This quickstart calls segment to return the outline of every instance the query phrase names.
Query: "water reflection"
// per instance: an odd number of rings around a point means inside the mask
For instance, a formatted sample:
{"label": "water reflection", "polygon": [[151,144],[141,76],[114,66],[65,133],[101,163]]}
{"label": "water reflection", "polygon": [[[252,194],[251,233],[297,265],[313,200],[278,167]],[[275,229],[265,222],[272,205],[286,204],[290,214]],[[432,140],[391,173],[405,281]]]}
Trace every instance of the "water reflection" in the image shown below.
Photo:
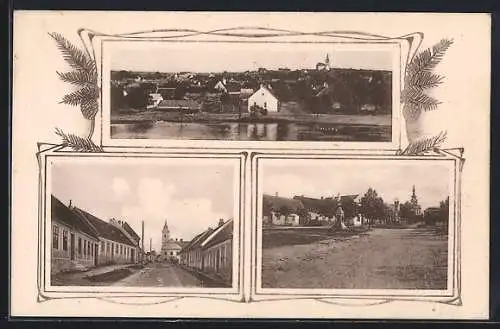
{"label": "water reflection", "polygon": [[225,140],[258,141],[383,141],[387,142],[391,140],[391,128],[387,126],[362,126],[327,124],[270,123],[237,123],[233,122],[223,123],[189,123],[160,122],[156,123],[111,124],[111,137],[118,139],[169,139],[192,140]]}

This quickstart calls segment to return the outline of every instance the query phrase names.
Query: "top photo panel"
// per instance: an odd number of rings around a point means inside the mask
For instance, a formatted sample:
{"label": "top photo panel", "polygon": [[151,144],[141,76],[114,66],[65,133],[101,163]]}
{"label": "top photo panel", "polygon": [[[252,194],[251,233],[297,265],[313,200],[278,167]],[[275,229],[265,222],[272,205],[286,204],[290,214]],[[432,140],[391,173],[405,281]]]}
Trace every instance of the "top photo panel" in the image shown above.
{"label": "top photo panel", "polygon": [[102,133],[103,145],[193,147],[313,149],[355,148],[398,149],[401,143],[400,97],[402,76],[407,57],[402,54],[401,40],[365,41],[345,40],[341,42],[320,40],[283,41],[246,38],[242,40],[196,40],[185,38],[171,40],[125,39],[116,38],[102,41]]}

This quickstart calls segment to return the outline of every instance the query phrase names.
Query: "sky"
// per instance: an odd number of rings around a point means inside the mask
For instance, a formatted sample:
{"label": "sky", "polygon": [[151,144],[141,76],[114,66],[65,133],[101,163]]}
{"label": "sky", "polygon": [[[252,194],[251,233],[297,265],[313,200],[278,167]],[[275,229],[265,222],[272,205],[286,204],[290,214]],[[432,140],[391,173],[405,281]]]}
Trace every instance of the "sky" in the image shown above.
{"label": "sky", "polygon": [[374,188],[386,203],[392,203],[396,198],[402,203],[409,201],[413,185],[415,185],[417,196],[422,209],[432,206],[436,206],[449,195],[450,177],[452,173],[447,165],[439,164],[437,160],[432,162],[391,160],[385,161],[380,160],[370,161],[354,161],[350,159],[346,162],[338,160],[319,160],[307,161],[307,165],[295,160],[263,160],[263,170],[262,181],[264,193],[274,195],[277,191],[279,196],[288,197],[299,195],[314,197],[343,195],[348,194],[364,194],[370,187]]}
{"label": "sky", "polygon": [[256,70],[260,67],[271,69],[285,68],[294,69],[315,69],[317,62],[324,62],[327,53],[329,54],[331,66],[335,68],[346,68],[384,70],[393,70],[393,53],[389,48],[381,49],[334,49],[333,44],[285,44],[273,43],[269,44],[257,43],[178,43],[155,43],[151,44],[141,43],[141,45],[130,43],[110,47],[110,65],[112,70],[127,70],[159,72],[181,72],[185,71],[194,72],[240,72],[248,70]]}
{"label": "sky", "polygon": [[219,218],[230,219],[233,215],[233,189],[234,166],[226,164],[214,165],[207,164],[193,165],[186,160],[181,164],[129,164],[115,160],[113,162],[103,163],[92,163],[73,160],[69,163],[54,163],[52,167],[52,194],[67,205],[71,199],[73,205],[85,210],[99,218],[106,221],[112,218],[126,220],[139,235],[141,235],[141,219],[145,222],[145,247],[148,251],[151,237],[153,249],[159,251],[161,244],[161,232],[166,218],[172,237],[187,240],[206,229],[217,225]]}

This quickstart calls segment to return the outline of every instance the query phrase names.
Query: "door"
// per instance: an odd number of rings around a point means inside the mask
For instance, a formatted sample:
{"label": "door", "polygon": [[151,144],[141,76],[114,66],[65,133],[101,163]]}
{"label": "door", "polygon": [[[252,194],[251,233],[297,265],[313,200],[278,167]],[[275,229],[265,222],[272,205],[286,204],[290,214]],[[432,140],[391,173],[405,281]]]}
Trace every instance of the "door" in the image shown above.
{"label": "door", "polygon": [[135,263],[135,250],[133,249],[131,249],[131,262],[134,263]]}
{"label": "door", "polygon": [[73,260],[74,260],[75,256],[75,237],[74,233],[71,233],[70,236],[70,259]]}
{"label": "door", "polygon": [[96,244],[94,246],[94,265],[97,266],[98,264],[98,254],[99,246],[100,245]]}

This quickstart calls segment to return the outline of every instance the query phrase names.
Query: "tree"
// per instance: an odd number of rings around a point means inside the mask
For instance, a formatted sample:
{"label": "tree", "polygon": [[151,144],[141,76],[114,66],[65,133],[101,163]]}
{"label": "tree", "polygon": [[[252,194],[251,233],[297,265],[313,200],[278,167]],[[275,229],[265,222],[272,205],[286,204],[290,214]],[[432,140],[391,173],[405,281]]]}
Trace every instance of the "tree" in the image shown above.
{"label": "tree", "polygon": [[279,210],[279,214],[284,216],[286,217],[292,213],[292,211],[288,206],[284,205],[282,206],[281,206]]}
{"label": "tree", "polygon": [[112,84],[110,90],[110,103],[111,111],[121,110],[119,109],[123,108],[125,99],[124,96],[123,92],[123,88],[120,86]]}
{"label": "tree", "polygon": [[408,201],[404,202],[406,203],[401,204],[400,209],[400,218],[404,221],[408,222],[412,220],[413,219],[413,215],[411,203]]}
{"label": "tree", "polygon": [[361,199],[360,211],[362,215],[369,219],[372,224],[374,220],[381,221],[385,219],[385,207],[383,199],[379,197],[375,189],[369,188],[368,190]]}
{"label": "tree", "polygon": [[125,98],[126,102],[128,106],[135,109],[139,109],[146,108],[150,100],[149,94],[147,88],[144,86],[139,86],[137,87],[133,87],[129,89]]}
{"label": "tree", "polygon": [[440,205],[439,210],[440,208],[439,216],[439,220],[445,222],[443,223],[447,226],[448,225],[449,217],[449,198],[448,196],[445,200],[440,202]]}

